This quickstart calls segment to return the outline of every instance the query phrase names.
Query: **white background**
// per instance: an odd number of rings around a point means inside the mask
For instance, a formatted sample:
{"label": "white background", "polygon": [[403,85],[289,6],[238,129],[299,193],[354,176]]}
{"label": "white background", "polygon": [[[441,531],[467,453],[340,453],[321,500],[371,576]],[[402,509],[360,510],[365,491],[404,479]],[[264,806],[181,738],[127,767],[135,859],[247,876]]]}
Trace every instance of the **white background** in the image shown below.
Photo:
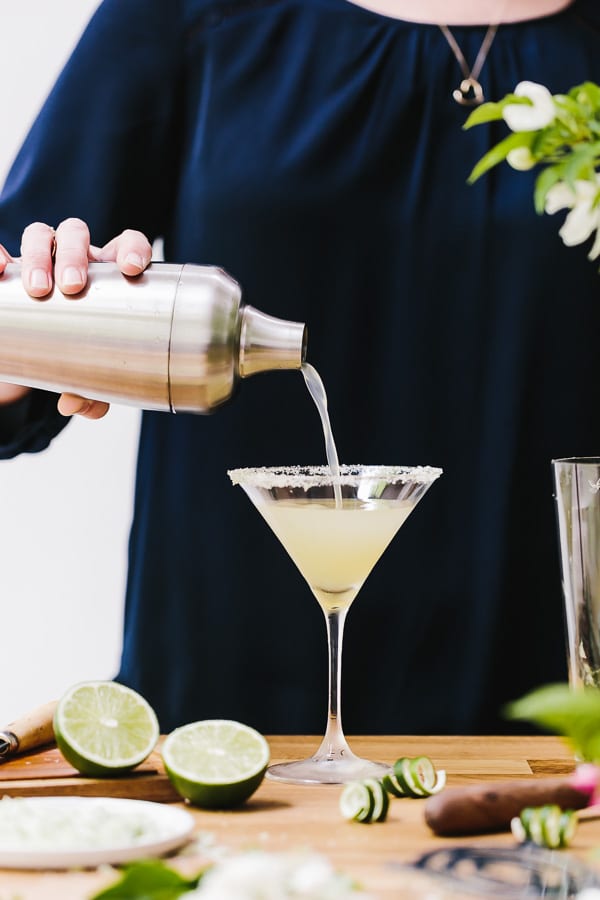
{"label": "white background", "polygon": [[[59,696],[72,683],[93,678],[112,678],[117,670],[120,650],[128,532],[130,523],[139,413],[126,407],[113,407],[106,418],[96,423],[75,418],[46,451],[0,463],[0,595],[1,625],[0,728],[29,708]],[[34,117],[99,0],[22,0],[18,3],[3,3],[0,55],[2,94],[0,138],[0,182],[4,179],[11,162]],[[93,104],[93,84],[88,98]]]}

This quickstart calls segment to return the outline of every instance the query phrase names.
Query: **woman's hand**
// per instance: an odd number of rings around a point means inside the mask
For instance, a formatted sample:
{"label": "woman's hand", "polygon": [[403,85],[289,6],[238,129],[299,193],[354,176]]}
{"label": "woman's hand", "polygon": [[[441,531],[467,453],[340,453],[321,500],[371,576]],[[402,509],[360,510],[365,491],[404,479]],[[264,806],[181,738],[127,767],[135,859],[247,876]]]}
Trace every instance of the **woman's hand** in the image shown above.
{"label": "woman's hand", "polygon": [[[101,248],[91,245],[89,229],[81,219],[71,218],[63,221],[55,230],[46,224],[37,222],[30,225],[23,231],[20,260],[24,287],[33,298],[42,298],[51,292],[54,283],[64,295],[78,294],[86,286],[88,266],[89,261],[114,261],[125,275],[131,276],[140,275],[151,261],[151,245],[142,233],[134,230],[126,230]],[[59,412],[66,416],[77,414],[94,419],[103,417],[109,409],[108,403],[88,399],[71,394],[61,394],[58,405]],[[14,385],[0,384],[0,405],[16,401],[31,389]],[[0,275],[8,264],[15,261],[0,244]]]}

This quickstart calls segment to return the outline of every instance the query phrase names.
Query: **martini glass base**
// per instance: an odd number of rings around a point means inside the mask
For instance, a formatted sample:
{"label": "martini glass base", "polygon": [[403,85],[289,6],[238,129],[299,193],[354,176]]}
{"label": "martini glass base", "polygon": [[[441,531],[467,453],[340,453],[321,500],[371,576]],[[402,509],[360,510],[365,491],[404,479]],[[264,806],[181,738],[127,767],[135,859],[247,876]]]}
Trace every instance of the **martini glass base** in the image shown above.
{"label": "martini glass base", "polygon": [[272,780],[283,782],[301,784],[343,784],[351,781],[372,778],[380,779],[386,774],[390,773],[391,769],[389,765],[364,759],[350,753],[342,758],[311,757],[302,760],[272,765],[267,769],[266,777]]}

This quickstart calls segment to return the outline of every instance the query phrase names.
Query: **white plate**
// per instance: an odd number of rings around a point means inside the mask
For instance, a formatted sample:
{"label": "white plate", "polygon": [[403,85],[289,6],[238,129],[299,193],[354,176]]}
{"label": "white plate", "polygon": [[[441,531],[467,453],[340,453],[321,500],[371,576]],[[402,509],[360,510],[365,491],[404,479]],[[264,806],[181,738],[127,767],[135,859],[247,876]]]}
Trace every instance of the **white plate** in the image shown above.
{"label": "white plate", "polygon": [[75,867],[95,867],[102,864],[116,864],[165,854],[180,847],[190,839],[195,827],[194,816],[179,807],[132,799],[91,797],[48,797],[14,798],[5,797],[0,802],[0,867],[28,869],[61,869]]}

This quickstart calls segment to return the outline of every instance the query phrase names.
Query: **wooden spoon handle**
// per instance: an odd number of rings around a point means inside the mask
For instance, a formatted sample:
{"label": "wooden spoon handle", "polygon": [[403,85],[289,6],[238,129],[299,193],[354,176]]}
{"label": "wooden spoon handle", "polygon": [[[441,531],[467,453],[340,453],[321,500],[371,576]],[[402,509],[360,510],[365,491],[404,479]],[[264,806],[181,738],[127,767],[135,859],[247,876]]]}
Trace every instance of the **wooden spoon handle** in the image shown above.
{"label": "wooden spoon handle", "polygon": [[19,753],[54,742],[53,717],[58,701],[51,701],[28,712],[16,719],[0,732],[0,742],[4,748],[4,752],[0,758],[5,759],[19,752]]}

